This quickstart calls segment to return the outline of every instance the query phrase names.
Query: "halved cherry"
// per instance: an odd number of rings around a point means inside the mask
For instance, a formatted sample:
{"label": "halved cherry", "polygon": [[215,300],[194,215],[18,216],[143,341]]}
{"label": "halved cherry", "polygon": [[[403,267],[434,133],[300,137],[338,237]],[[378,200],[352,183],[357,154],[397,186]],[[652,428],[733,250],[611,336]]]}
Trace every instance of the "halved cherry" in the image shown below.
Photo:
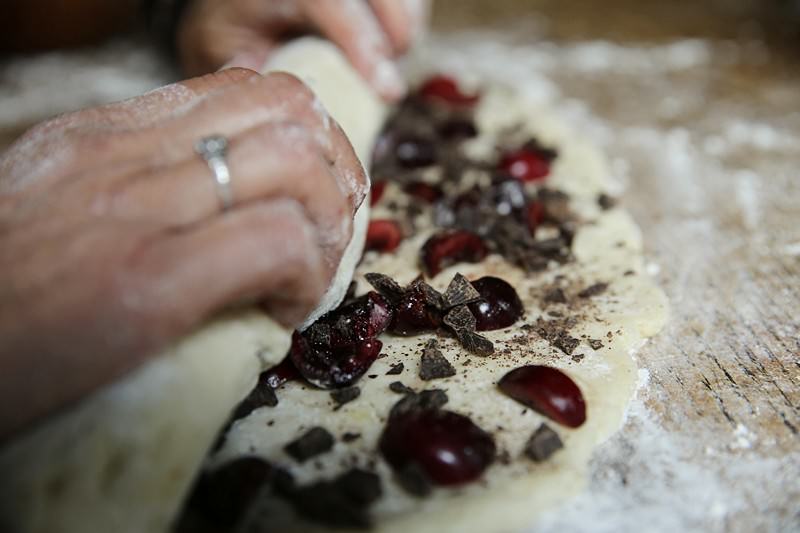
{"label": "halved cherry", "polygon": [[505,153],[502,157],[499,164],[499,169],[518,180],[525,182],[531,182],[540,180],[549,175],[551,162],[548,158],[538,151],[533,150],[526,148],[516,150]]}
{"label": "halved cherry", "polygon": [[435,163],[437,158],[437,148],[432,140],[419,137],[409,136],[398,140],[394,147],[394,154],[398,164],[403,167],[409,169],[419,168],[429,166]]}
{"label": "halved cherry", "polygon": [[390,329],[392,333],[403,335],[411,335],[435,329],[440,326],[442,322],[441,311],[429,303],[429,299],[422,288],[411,286],[405,290],[394,310],[393,320]]}
{"label": "halved cherry", "polygon": [[551,367],[535,365],[527,365],[512,370],[502,377],[498,384],[500,390],[513,399],[549,418],[567,427],[576,428],[582,425],[586,418],[586,409],[584,399],[580,390],[571,378],[561,371]]}
{"label": "halved cherry", "polygon": [[422,200],[428,203],[433,203],[442,198],[443,192],[440,187],[423,182],[411,182],[405,186],[403,190],[409,195]]}
{"label": "halved cherry", "polygon": [[476,319],[476,330],[483,331],[501,329],[512,325],[522,316],[524,309],[516,290],[508,283],[502,279],[490,276],[486,276],[470,283],[481,294],[481,299],[468,305],[470,310]]}
{"label": "halved cherry", "polygon": [[432,277],[448,266],[461,262],[467,262],[476,263],[482,261],[488,254],[488,249],[481,238],[474,233],[464,230],[451,230],[438,233],[429,238],[422,247],[421,258],[423,266],[427,274]]}
{"label": "halved cherry", "polygon": [[300,333],[294,332],[292,339],[292,345],[290,349],[290,355],[292,362],[306,380],[318,387],[327,389],[345,387],[354,383],[363,376],[379,355],[382,344],[378,339],[370,339],[358,342],[352,351],[344,351],[337,353],[330,349],[325,349],[311,345]]}
{"label": "halved cherry", "polygon": [[370,251],[377,251],[383,253],[391,252],[397,248],[402,240],[403,236],[399,224],[393,220],[379,219],[369,221],[365,245],[365,250]]}
{"label": "halved cherry", "polygon": [[466,94],[462,92],[458,84],[453,78],[443,75],[435,75],[426,80],[417,91],[425,100],[439,102],[457,106],[471,106],[478,102],[480,96],[476,94]]}
{"label": "halved cherry", "polygon": [[384,194],[387,183],[386,181],[380,180],[381,181],[376,181],[371,184],[370,195],[370,206],[376,205],[380,200]]}
{"label": "halved cherry", "polygon": [[390,417],[379,441],[379,448],[383,456],[392,467],[401,472],[415,467],[432,483],[443,486],[452,486],[461,485],[478,479],[493,461],[495,457],[496,447],[492,436],[474,423],[467,417],[450,411],[434,409],[425,409],[405,412]]}

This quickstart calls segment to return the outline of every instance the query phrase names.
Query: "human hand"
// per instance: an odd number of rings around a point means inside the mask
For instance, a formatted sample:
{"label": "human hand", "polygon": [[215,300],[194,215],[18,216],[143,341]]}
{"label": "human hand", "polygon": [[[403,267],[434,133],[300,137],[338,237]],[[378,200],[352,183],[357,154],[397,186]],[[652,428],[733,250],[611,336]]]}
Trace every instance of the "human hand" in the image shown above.
{"label": "human hand", "polygon": [[216,70],[223,65],[261,69],[269,55],[287,36],[308,30],[317,31],[338,45],[356,68],[381,96],[389,100],[397,99],[404,94],[405,85],[394,63],[395,57],[407,50],[415,37],[424,28],[429,0],[192,0],[184,14],[178,29],[177,40],[179,55],[185,69],[192,75]]}
{"label": "human hand", "polygon": [[[259,301],[280,323],[295,327],[323,296],[350,237],[353,213],[367,193],[366,176],[342,130],[321,109],[310,90],[289,74],[260,75],[244,69],[231,69],[166,87],[129,101],[67,114],[33,128],[0,157],[0,377],[0,437],[130,370],[151,354],[190,331],[217,311],[232,304]],[[192,147],[198,139],[216,133],[229,138],[228,158],[235,205],[222,213],[211,172]]]}

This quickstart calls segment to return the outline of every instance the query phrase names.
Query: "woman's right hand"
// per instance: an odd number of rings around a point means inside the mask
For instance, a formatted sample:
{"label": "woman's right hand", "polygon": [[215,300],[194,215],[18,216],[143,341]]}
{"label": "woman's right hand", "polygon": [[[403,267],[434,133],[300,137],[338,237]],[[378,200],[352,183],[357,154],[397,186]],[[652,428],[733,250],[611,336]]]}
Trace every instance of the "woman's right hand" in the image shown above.
{"label": "woman's right hand", "polygon": [[[36,126],[0,157],[0,371],[4,382],[0,396],[0,437],[59,406],[76,399],[138,365],[143,359],[191,330],[220,309],[241,302],[258,300],[279,321],[292,328],[321,300],[352,233],[352,216],[368,192],[365,173],[345,135],[302,82],[287,74],[262,75],[243,69],[231,69],[166,87],[128,101],[69,114]],[[214,134],[226,136],[234,206],[223,213],[210,169],[194,151],[196,140]]]}

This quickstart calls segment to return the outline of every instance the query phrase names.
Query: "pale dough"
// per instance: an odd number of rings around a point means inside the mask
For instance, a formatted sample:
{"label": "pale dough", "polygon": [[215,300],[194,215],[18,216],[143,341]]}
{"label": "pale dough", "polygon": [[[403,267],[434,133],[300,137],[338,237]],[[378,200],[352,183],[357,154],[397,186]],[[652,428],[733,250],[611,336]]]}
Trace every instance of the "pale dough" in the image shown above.
{"label": "pale dough", "polygon": [[[289,347],[289,333],[260,312],[249,311],[216,320],[111,386],[105,387],[65,413],[60,414],[0,449],[0,530],[21,533],[155,533],[168,531],[208,450],[236,404],[250,391],[260,371],[281,360]],[[309,39],[294,43],[278,54],[269,68],[289,71],[310,82],[322,102],[347,133],[362,160],[367,158],[383,116],[383,105],[332,45]],[[353,269],[361,254],[368,212],[366,207],[359,210],[353,236],[332,287],[318,311],[318,315],[339,304],[350,281]]]}
{"label": "pale dough", "polygon": [[[487,335],[495,342],[497,354],[485,359],[467,354],[452,340],[441,340],[443,351],[459,372],[455,377],[425,383],[417,377],[420,348],[433,334],[408,338],[383,335],[385,358],[378,359],[359,383],[361,396],[335,412],[329,394],[293,381],[278,391],[279,406],[261,408],[234,424],[222,449],[210,460],[210,468],[238,456],[255,454],[288,467],[301,484],[336,475],[353,463],[365,466],[373,459],[384,482],[385,495],[371,508],[379,532],[483,533],[521,530],[532,525],[539,513],[557,506],[585,487],[591,451],[619,428],[637,381],[637,368],[631,353],[661,328],[667,317],[667,298],[644,274],[641,235],[631,217],[621,209],[602,211],[597,204],[597,195],[608,190],[608,169],[603,155],[545,109],[531,107],[513,89],[493,86],[485,91],[477,114],[482,135],[467,147],[475,156],[488,155],[494,148],[494,136],[521,123],[544,143],[560,150],[549,184],[571,193],[571,207],[588,222],[579,229],[574,241],[575,262],[529,275],[493,255],[481,264],[460,264],[443,271],[430,282],[441,291],[457,271],[472,279],[489,274],[504,278],[516,288],[526,307],[526,323],[546,316],[541,308],[543,291],[561,274],[572,294],[596,282],[611,282],[606,292],[591,299],[571,336],[602,340],[603,347],[594,351],[583,341],[574,353],[584,358],[578,362],[550,346],[534,333],[520,329],[520,324]],[[510,454],[511,465],[493,464],[482,481],[456,490],[439,490],[423,501],[409,496],[393,482],[389,468],[374,450],[389,409],[400,397],[387,388],[396,379],[415,389],[444,388],[450,399],[446,408],[467,414],[479,425],[496,433],[498,448]],[[501,394],[495,385],[504,372],[530,362],[562,367],[578,384],[586,398],[588,422],[575,431],[549,423],[563,438],[565,448],[540,465],[520,457],[524,442],[545,418]],[[418,270],[418,250],[429,234],[425,232],[405,241],[395,253],[383,255],[369,253],[357,271],[360,293],[369,289],[361,275],[375,270],[407,283]],[[299,466],[283,450],[283,446],[309,428],[320,424],[338,438],[333,450]],[[258,519],[253,531],[308,532],[325,530],[305,522],[280,520],[273,514]],[[395,186],[386,187],[386,198],[405,201]],[[359,440],[346,444],[338,439],[346,432],[361,434]],[[406,368],[400,375],[385,375],[400,360]],[[391,217],[381,203],[373,209],[375,217]]]}

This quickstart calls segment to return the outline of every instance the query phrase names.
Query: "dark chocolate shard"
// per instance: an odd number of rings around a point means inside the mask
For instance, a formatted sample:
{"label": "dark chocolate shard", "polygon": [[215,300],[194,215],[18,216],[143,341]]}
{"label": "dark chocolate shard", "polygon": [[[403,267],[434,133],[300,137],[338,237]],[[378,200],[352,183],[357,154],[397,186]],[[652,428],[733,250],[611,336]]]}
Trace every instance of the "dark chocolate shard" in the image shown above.
{"label": "dark chocolate shard", "polygon": [[608,283],[598,282],[584,289],[578,293],[578,296],[582,298],[589,298],[600,294],[604,292],[608,287]]}
{"label": "dark chocolate shard", "polygon": [[480,294],[472,285],[466,277],[459,273],[456,273],[453,279],[448,286],[443,296],[443,305],[444,309],[448,309],[474,302],[481,298]]}
{"label": "dark chocolate shard", "polygon": [[361,433],[348,432],[346,432],[341,436],[341,440],[346,443],[349,443],[359,439],[361,437]]}
{"label": "dark chocolate shard", "polygon": [[389,388],[393,392],[403,394],[413,394],[414,390],[400,382],[401,381],[397,381],[390,383]]}
{"label": "dark chocolate shard", "polygon": [[404,369],[404,363],[400,362],[396,364],[391,366],[390,370],[386,371],[386,375],[398,375],[402,373]]}
{"label": "dark chocolate shard", "polygon": [[437,309],[442,309],[443,305],[443,297],[441,293],[425,282],[422,276],[420,275],[407,286],[406,290],[420,290],[424,297],[426,305],[432,306]]}
{"label": "dark chocolate shard", "polygon": [[320,426],[317,426],[312,428],[295,440],[286,445],[284,449],[289,455],[299,462],[303,462],[311,458],[331,450],[334,444],[334,438],[329,432]]}
{"label": "dark chocolate shard", "polygon": [[353,469],[330,481],[321,481],[297,489],[288,497],[296,512],[305,518],[331,527],[368,529],[372,524],[368,511],[371,504],[382,496],[382,490],[379,477],[373,473],[358,469]]}
{"label": "dark chocolate shard", "polygon": [[458,334],[459,330],[475,331],[477,322],[473,314],[466,305],[460,305],[453,308],[444,316],[443,323],[449,327]]}
{"label": "dark chocolate shard", "polygon": [[273,407],[278,406],[278,399],[273,388],[260,380],[250,393],[236,408],[232,416],[232,420],[237,420],[246,416],[256,409],[264,406]]}
{"label": "dark chocolate shard", "polygon": [[598,196],[597,201],[598,205],[604,210],[608,210],[616,206],[617,202],[617,199],[607,194],[603,193]]}
{"label": "dark chocolate shard", "polygon": [[541,319],[537,320],[536,326],[536,330],[540,337],[549,342],[553,347],[557,348],[567,355],[572,355],[573,351],[580,343],[579,339],[572,337],[569,333],[569,328],[575,325],[573,318],[568,318],[563,320],[555,320],[549,321]]}
{"label": "dark chocolate shard", "polygon": [[373,287],[378,292],[391,303],[396,304],[402,297],[405,291],[406,290],[394,280],[388,276],[378,273],[365,273],[365,278]]}
{"label": "dark chocolate shard", "polygon": [[598,350],[602,348],[604,346],[601,340],[597,339],[588,339],[588,343],[593,350]]}
{"label": "dark chocolate shard", "polygon": [[414,496],[422,498],[428,496],[432,491],[432,484],[422,469],[415,462],[409,462],[402,469],[395,472],[397,482],[405,491]]}
{"label": "dark chocolate shard", "polygon": [[357,386],[353,386],[345,388],[334,390],[330,393],[331,397],[337,405],[335,408],[337,410],[346,404],[354,400],[360,396],[360,388]]}
{"label": "dark chocolate shard", "polygon": [[419,377],[425,381],[450,377],[456,374],[455,369],[438,348],[436,340],[430,340],[423,350],[420,361]]}
{"label": "dark chocolate shard", "polygon": [[539,427],[531,436],[524,447],[524,455],[536,462],[541,462],[546,460],[554,453],[564,446],[558,434],[547,425],[543,423]]}
{"label": "dark chocolate shard", "polygon": [[418,410],[439,409],[446,404],[449,400],[445,391],[441,389],[430,389],[416,393],[412,392],[407,394],[393,406],[390,412],[390,416],[395,416],[409,412]]}
{"label": "dark chocolate shard", "polygon": [[547,292],[544,296],[544,301],[548,303],[566,303],[567,299],[565,291],[562,289],[557,287],[549,290]]}
{"label": "dark chocolate shard", "polygon": [[489,339],[473,331],[461,330],[456,332],[457,337],[462,346],[468,351],[476,355],[483,356],[491,355],[494,351],[494,345]]}

